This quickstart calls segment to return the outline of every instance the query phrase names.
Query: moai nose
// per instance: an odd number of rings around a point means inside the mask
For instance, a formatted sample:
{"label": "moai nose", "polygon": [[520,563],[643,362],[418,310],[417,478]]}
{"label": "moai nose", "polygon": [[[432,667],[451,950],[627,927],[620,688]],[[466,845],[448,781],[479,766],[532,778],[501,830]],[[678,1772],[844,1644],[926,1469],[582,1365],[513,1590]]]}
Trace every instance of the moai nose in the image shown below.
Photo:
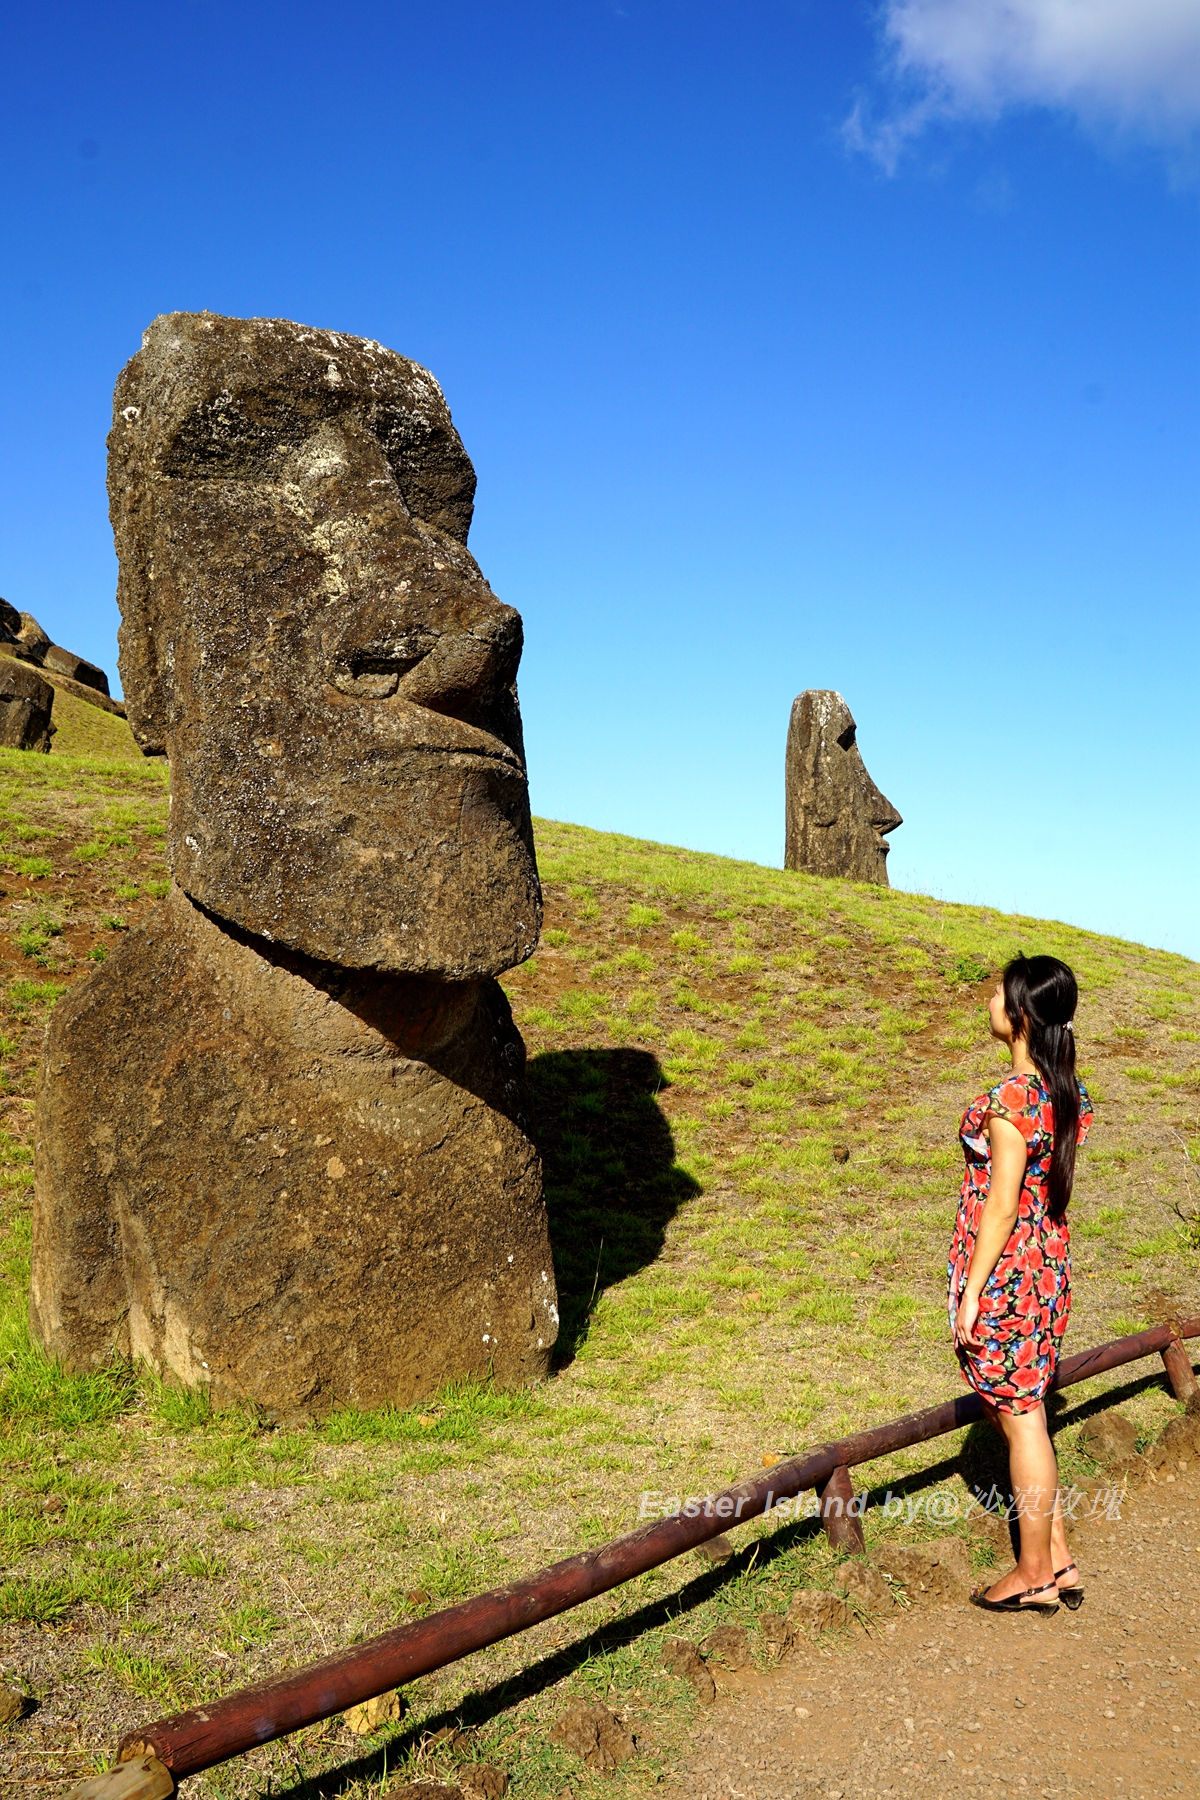
{"label": "moai nose", "polygon": [[522,648],[522,630],[519,614],[491,598],[476,605],[457,606],[444,627],[427,614],[421,623],[376,619],[373,630],[352,626],[334,650],[329,677],[341,692],[369,701],[399,700],[488,729],[494,727],[491,715],[515,679]]}
{"label": "moai nose", "polygon": [[476,621],[467,630],[445,632],[431,649],[402,676],[397,691],[400,697],[433,710],[480,723],[503,689],[510,687],[515,677],[521,654],[521,621],[511,608],[496,606],[492,614]]}

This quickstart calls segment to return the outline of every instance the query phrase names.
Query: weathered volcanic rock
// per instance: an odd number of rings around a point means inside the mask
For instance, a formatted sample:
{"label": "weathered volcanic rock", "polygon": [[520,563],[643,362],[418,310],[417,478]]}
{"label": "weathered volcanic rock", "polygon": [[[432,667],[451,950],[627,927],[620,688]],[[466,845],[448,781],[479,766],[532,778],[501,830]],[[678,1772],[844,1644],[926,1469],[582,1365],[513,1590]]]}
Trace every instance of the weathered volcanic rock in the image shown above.
{"label": "weathered volcanic rock", "polygon": [[551,1741],[562,1745],[582,1758],[589,1769],[608,1775],[635,1754],[636,1745],[633,1737],[617,1717],[600,1702],[576,1702],[561,1715],[548,1734]]}
{"label": "weathered volcanic rock", "polygon": [[53,731],[52,716],[54,689],[31,669],[5,655],[0,658],[0,744],[10,748],[48,752]]}
{"label": "weathered volcanic rock", "polygon": [[282,322],[176,314],[156,321],[119,381],[110,450],[110,494],[120,566],[121,661],[131,723],[145,751],[171,756],[170,856],[178,885],[162,908],[56,1010],[43,1060],[34,1223],[33,1327],[44,1346],[74,1369],[95,1366],[115,1351],[287,1417],[426,1397],[448,1379],[490,1373],[504,1386],[543,1374],[558,1325],[540,1167],[525,1115],[523,1046],[494,975],[534,950],[541,917],[516,690],[521,620],[492,594],[465,546],[475,478],[434,379],[380,345]]}
{"label": "weathered volcanic rock", "polygon": [[874,1562],[882,1572],[903,1585],[910,1599],[947,1599],[961,1597],[969,1588],[971,1572],[970,1554],[967,1545],[959,1538],[948,1538],[909,1545],[885,1543],[877,1546],[872,1554]]}
{"label": "weathered volcanic rock", "polygon": [[802,1589],[794,1595],[789,1605],[785,1620],[788,1641],[793,1642],[806,1635],[814,1635],[822,1630],[845,1628],[851,1621],[850,1610],[843,1596],[829,1591]]}
{"label": "weathered volcanic rock", "polygon": [[7,1725],[21,1718],[33,1708],[30,1699],[23,1691],[4,1684],[0,1689],[0,1725]]}
{"label": "weathered volcanic rock", "polygon": [[476,478],[434,377],[376,343],[284,322],[175,313],[156,319],[118,383],[110,445],[110,499],[120,565],[121,669],[131,727],[145,750],[167,750],[172,766],[170,849],[176,879],[196,900],[251,932],[341,965],[464,980],[495,974],[533,952],[541,919],[515,679],[522,644],[520,616],[494,596],[466,546]]}
{"label": "weathered volcanic rock", "polygon": [[868,1610],[885,1610],[893,1604],[893,1598],[887,1582],[879,1571],[860,1558],[852,1558],[843,1564],[835,1571],[834,1578],[835,1586],[844,1590],[850,1599],[856,1601]]}
{"label": "weathered volcanic rock", "polygon": [[503,1800],[509,1789],[509,1778],[507,1772],[494,1765],[481,1762],[462,1764],[457,1771],[464,1800]]}
{"label": "weathered volcanic rock", "polygon": [[104,670],[58,645],[50,644],[43,654],[41,666],[48,671],[67,678],[89,689],[94,689],[106,696],[110,693],[108,679]]}
{"label": "weathered volcanic rock", "polygon": [[793,702],[787,743],[785,777],[786,805],[785,867],[824,876],[887,884],[885,834],[902,824],[902,818],[869,776],[856,743],[856,723],[841,695],[831,690],[807,690]]}
{"label": "weathered volcanic rock", "polygon": [[92,698],[93,691],[107,697],[110,693],[107,674],[97,666],[52,643],[48,635],[31,613],[17,611],[7,600],[0,598],[0,643],[10,645],[19,659],[83,686],[85,698]]}
{"label": "weathered volcanic rock", "polygon": [[19,656],[39,667],[44,663],[46,652],[52,647],[50,638],[31,613],[20,612],[20,628],[16,635],[16,644]]}
{"label": "weathered volcanic rock", "polygon": [[702,1648],[705,1656],[716,1658],[734,1673],[742,1669],[752,1660],[748,1633],[745,1627],[737,1625],[724,1625],[718,1627],[703,1641]]}
{"label": "weathered volcanic rock", "polygon": [[215,1401],[253,1401],[287,1418],[320,1414],[336,1403],[370,1406],[423,1398],[452,1376],[493,1374],[507,1386],[543,1373],[558,1325],[538,1157],[528,1134],[523,1049],[501,988],[491,980],[455,983],[350,972],[245,939],[176,890],[55,1008],[45,1048],[38,1129],[32,1320],[41,1344],[75,1370],[101,1364],[116,1350],[212,1391]]}
{"label": "weathered volcanic rock", "polygon": [[690,1683],[702,1704],[712,1704],[716,1697],[715,1681],[697,1645],[689,1639],[669,1635],[663,1640],[662,1655],[663,1665],[667,1670]]}

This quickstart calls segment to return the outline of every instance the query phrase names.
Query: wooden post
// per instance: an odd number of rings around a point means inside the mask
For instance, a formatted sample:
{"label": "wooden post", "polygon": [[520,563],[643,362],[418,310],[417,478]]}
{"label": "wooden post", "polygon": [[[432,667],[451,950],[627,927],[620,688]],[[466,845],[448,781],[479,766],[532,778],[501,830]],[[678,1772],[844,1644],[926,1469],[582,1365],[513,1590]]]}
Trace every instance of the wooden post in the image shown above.
{"label": "wooden post", "polygon": [[1173,1335],[1171,1341],[1161,1351],[1162,1360],[1173,1392],[1176,1398],[1189,1404],[1190,1410],[1200,1410],[1200,1385],[1193,1370],[1190,1357],[1184,1344],[1178,1335]]}
{"label": "wooden post", "polygon": [[838,1465],[818,1488],[823,1526],[831,1545],[849,1555],[865,1555],[865,1544],[861,1520],[851,1508],[855,1497],[849,1469],[844,1465]]}

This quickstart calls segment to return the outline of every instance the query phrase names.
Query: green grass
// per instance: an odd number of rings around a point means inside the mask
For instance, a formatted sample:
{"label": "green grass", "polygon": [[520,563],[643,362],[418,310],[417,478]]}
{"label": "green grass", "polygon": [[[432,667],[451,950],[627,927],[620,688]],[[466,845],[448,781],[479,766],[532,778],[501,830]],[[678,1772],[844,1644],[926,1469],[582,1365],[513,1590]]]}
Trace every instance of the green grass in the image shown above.
{"label": "green grass", "polygon": [[178,1711],[202,1697],[203,1687],[198,1664],[191,1660],[184,1662],[163,1660],[148,1654],[139,1654],[120,1645],[100,1644],[88,1652],[85,1665],[88,1670],[114,1678],[119,1687],[147,1704],[156,1713]]}
{"label": "green grass", "polygon": [[54,865],[49,858],[39,855],[7,855],[3,858],[4,866],[14,874],[36,880],[54,875]]}
{"label": "green grass", "polygon": [[96,759],[142,764],[144,760],[124,719],[58,688],[55,695],[52,717],[56,730],[51,743],[51,756],[55,759]]}
{"label": "green grass", "polygon": [[63,1619],[77,1602],[77,1592],[68,1582],[51,1577],[13,1578],[0,1582],[0,1620],[39,1623],[52,1623]]}
{"label": "green grass", "polygon": [[9,1005],[14,1012],[21,1013],[36,1004],[53,1004],[65,990],[64,985],[56,981],[36,981],[17,979],[10,982],[8,996]]}
{"label": "green grass", "polygon": [[227,1575],[229,1568],[228,1559],[202,1549],[189,1549],[182,1551],[178,1559],[178,1566],[181,1573],[193,1579],[210,1581],[222,1579]]}

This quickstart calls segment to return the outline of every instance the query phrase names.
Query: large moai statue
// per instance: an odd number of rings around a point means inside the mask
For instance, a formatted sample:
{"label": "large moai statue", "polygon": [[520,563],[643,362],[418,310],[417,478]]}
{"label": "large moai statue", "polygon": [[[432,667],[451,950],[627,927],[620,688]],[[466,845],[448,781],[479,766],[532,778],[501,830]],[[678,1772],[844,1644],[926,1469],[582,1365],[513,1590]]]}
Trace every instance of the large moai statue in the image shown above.
{"label": "large moai statue", "polygon": [[545,1372],[558,1323],[539,1160],[530,1135],[522,1044],[496,976],[535,949],[541,912],[515,679],[522,644],[520,616],[495,598],[466,546],[476,479],[435,379],[379,344],[284,322],[176,313],[156,319],[118,381],[109,446],[111,510],[120,565],[121,669],[130,722],[144,751],[170,757],[172,893],[96,972],[58,1003],[45,1046],[38,1120],[32,1322],[44,1348],[78,1370],[119,1353],[286,1418],[422,1398],[450,1377],[486,1374],[513,1385]]}
{"label": "large moai statue", "polygon": [[889,848],[884,837],[904,821],[868,774],[856,741],[856,724],[841,694],[831,690],[808,690],[797,697],[792,706],[786,752],[785,777],[786,812],[785,867],[820,875],[888,885],[886,864]]}

